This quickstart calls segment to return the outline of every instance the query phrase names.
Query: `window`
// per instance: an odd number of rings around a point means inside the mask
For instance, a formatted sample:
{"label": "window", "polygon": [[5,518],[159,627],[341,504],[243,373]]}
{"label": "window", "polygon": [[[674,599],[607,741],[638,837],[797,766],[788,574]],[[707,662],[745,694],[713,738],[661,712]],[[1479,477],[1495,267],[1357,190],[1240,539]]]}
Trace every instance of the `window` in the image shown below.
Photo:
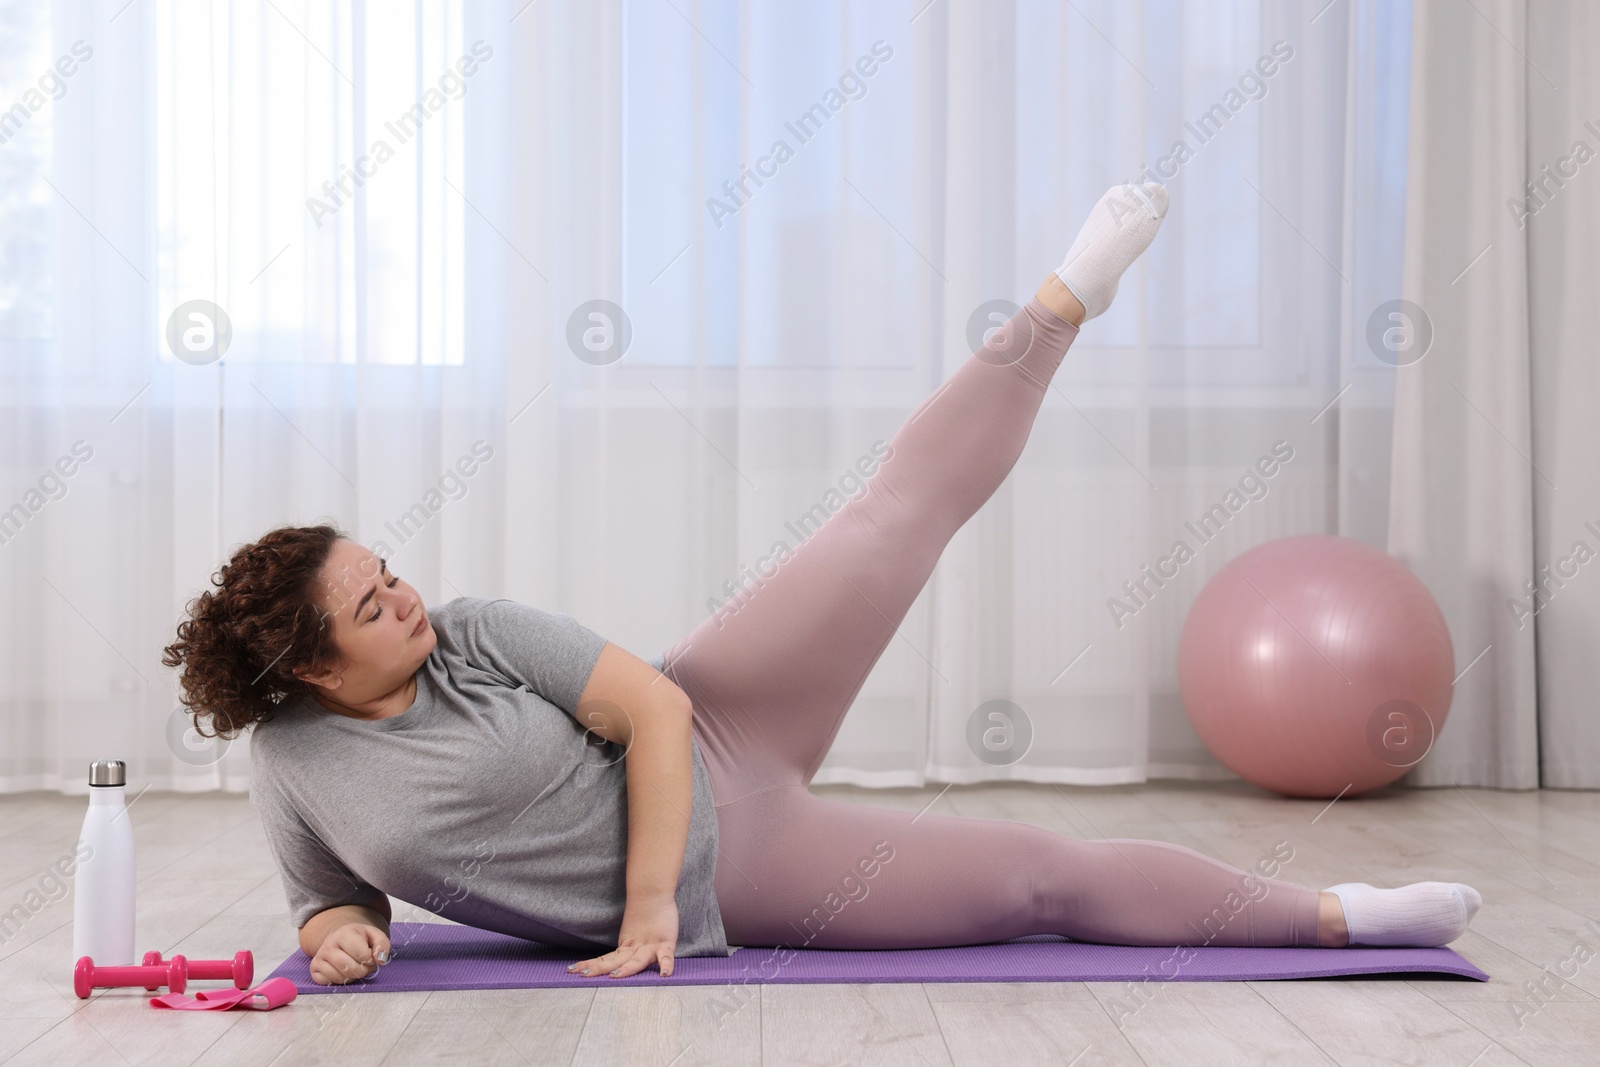
{"label": "window", "polygon": [[68,90],[68,84],[54,68],[50,5],[29,0],[0,0],[0,109],[0,212],[6,238],[0,242],[0,342],[47,342],[52,338],[54,290],[53,191],[48,183],[53,149],[51,104]]}
{"label": "window", "polygon": [[156,327],[164,333],[168,312],[188,299],[209,299],[224,307],[233,325],[230,361],[449,365],[463,362],[465,342],[465,223],[472,210],[463,199],[466,114],[472,80],[483,55],[463,40],[461,4],[419,0],[411,5],[219,4],[166,0],[155,11],[157,221],[161,264]]}

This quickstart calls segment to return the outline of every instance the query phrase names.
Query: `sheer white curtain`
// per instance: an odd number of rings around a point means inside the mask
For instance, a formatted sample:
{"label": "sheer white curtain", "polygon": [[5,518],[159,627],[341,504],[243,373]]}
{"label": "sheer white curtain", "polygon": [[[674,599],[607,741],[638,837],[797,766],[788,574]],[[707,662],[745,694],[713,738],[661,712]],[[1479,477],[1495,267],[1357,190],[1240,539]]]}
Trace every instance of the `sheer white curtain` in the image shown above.
{"label": "sheer white curtain", "polygon": [[1593,350],[1600,314],[1593,295],[1600,286],[1600,181],[1591,174],[1600,137],[1600,84],[1594,76],[1594,50],[1600,46],[1600,10],[1585,0],[1499,0],[1478,11],[1434,0],[1416,6],[1416,59],[1410,159],[1419,184],[1410,191],[1404,290],[1433,323],[1435,353],[1401,371],[1396,406],[1391,548],[1435,589],[1455,640],[1460,673],[1447,727],[1418,775],[1421,784],[1595,789],[1600,786],[1600,733],[1594,712],[1597,665],[1592,640],[1600,622],[1600,591],[1588,573],[1598,545],[1596,456],[1600,435],[1591,411],[1598,383]]}
{"label": "sheer white curtain", "polygon": [[[195,751],[168,735],[176,690],[158,658],[183,605],[234,546],[281,522],[334,517],[437,602],[463,594],[509,596],[575,617],[646,659],[702,621],[781,541],[789,548],[857,486],[850,473],[1061,260],[1084,214],[1104,188],[1148,170],[1173,190],[1171,217],[1107,315],[1087,326],[1055,381],[1017,469],[954,542],[858,699],[818,780],[884,785],[1008,778],[1090,783],[1223,774],[1189,729],[1176,691],[1176,640],[1189,602],[1209,573],[1252,543],[1300,532],[1337,532],[1384,544],[1392,370],[1366,350],[1367,315],[1398,292],[1409,16],[1403,5],[1248,3],[612,3],[191,5],[153,2],[58,10],[21,69],[45,68],[81,37],[95,52],[49,112],[33,175],[7,164],[6,212],[41,219],[48,286],[40,296],[14,261],[6,277],[7,491],[16,498],[80,438],[94,454],[0,549],[5,675],[0,685],[0,787],[76,789],[84,760],[118,755],[158,788],[244,788],[247,744]],[[216,302],[232,319],[231,348],[211,363],[174,359],[165,336],[173,311],[194,298]],[[1020,707],[1034,737],[1026,758],[1004,767],[980,761],[966,742],[973,712],[994,699]],[[1196,555],[1147,605],[1123,591],[1182,538]],[[1185,529],[1232,490],[1251,494],[1207,544]],[[1295,455],[1260,493],[1239,480],[1281,440]],[[467,77],[428,98],[478,40],[493,52]],[[477,446],[472,477],[447,476]],[[423,108],[405,140],[388,128]]]}
{"label": "sheer white curtain", "polygon": [[[504,224],[510,58],[507,13],[454,2],[374,9],[363,4],[151,2],[5,6],[28,50],[9,64],[5,100],[21,99],[60,58],[88,52],[59,95],[30,115],[7,145],[7,235],[25,230],[40,251],[6,275],[6,506],[22,500],[0,548],[4,669],[0,689],[0,787],[85,789],[86,759],[123,757],[134,779],[165,789],[245,788],[247,745],[206,745],[184,731],[173,676],[159,661],[184,606],[235,546],[281,523],[334,518],[367,544],[384,543],[397,568],[439,599],[503,582],[498,536],[504,507],[507,248],[492,226]],[[23,498],[77,443],[87,457],[36,510]]]}

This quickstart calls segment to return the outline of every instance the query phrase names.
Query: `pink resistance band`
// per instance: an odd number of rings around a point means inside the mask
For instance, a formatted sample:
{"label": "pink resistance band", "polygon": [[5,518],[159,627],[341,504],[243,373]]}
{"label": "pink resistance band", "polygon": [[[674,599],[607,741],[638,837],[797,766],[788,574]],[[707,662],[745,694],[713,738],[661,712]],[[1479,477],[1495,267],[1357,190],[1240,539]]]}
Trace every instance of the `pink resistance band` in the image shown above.
{"label": "pink resistance band", "polygon": [[224,989],[199,992],[192,997],[184,994],[172,993],[150,998],[152,1007],[185,1010],[225,1010],[240,1007],[258,1010],[270,1010],[288,1004],[296,998],[297,990],[289,979],[275,976],[249,989]]}

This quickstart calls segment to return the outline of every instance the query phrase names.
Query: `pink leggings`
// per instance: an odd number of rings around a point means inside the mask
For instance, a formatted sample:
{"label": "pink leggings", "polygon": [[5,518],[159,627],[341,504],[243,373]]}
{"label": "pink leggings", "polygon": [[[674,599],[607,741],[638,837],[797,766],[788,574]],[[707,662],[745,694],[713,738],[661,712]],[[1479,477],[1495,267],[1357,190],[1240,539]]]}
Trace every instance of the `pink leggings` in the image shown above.
{"label": "pink leggings", "polygon": [[1018,460],[1047,387],[1078,330],[1033,298],[905,422],[865,493],[850,500],[771,574],[666,652],[666,673],[694,701],[694,729],[712,782],[720,838],[715,890],[730,945],[857,949],[954,946],[1044,933],[1118,945],[1316,945],[1318,892],[1244,871],[1176,845],[1134,840],[1076,840],[1027,823],[900,811],[821,798],[807,789],[861,686],[924,584],[950,538],[993,493]]}

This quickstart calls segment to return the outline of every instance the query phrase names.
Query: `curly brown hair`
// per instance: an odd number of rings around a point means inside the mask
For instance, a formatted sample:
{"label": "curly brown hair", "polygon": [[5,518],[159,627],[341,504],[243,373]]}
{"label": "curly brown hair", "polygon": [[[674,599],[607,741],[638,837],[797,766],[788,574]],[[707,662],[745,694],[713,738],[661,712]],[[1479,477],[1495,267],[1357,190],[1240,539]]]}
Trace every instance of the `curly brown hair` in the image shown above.
{"label": "curly brown hair", "polygon": [[191,712],[199,735],[233,738],[252,724],[269,719],[276,705],[289,695],[311,692],[311,686],[295,675],[296,669],[329,669],[338,665],[341,659],[317,595],[318,577],[336,542],[348,536],[332,524],[278,527],[251,544],[242,545],[211,579],[215,586],[189,602],[186,619],[177,626],[177,640],[164,648],[163,662],[170,667],[180,667],[181,703]]}

